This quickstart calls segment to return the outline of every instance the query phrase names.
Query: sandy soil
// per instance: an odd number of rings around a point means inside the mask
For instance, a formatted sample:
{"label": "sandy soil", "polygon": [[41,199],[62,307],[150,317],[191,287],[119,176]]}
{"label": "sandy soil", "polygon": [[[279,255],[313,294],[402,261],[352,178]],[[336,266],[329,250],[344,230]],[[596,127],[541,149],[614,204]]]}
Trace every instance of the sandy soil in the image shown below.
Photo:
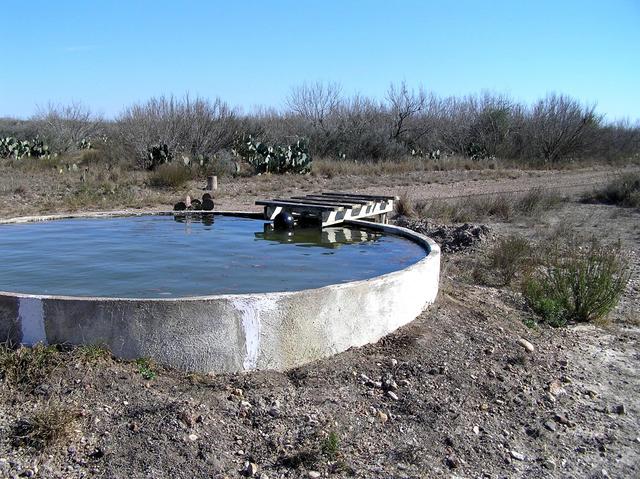
{"label": "sandy soil", "polygon": [[[443,256],[441,293],[435,305],[407,326],[379,342],[285,373],[266,372],[210,376],[191,375],[159,368],[156,379],[144,380],[137,365],[108,359],[89,363],[72,352],[61,353],[65,361],[32,391],[16,391],[4,385],[0,391],[0,477],[78,478],[83,477],[125,478],[260,477],[351,477],[374,478],[478,477],[638,477],[640,473],[640,211],[572,202],[541,217],[509,223],[491,223],[488,240],[473,248]],[[531,315],[517,292],[474,284],[468,270],[494,238],[515,232],[539,239],[558,224],[569,224],[581,233],[596,233],[608,240],[620,240],[632,257],[633,275],[622,301],[605,324],[557,328],[524,326]],[[612,173],[604,169],[553,174],[546,172],[521,172],[514,178],[469,178],[479,172],[443,173],[437,185],[411,178],[392,187],[378,179],[364,178],[334,185],[336,189],[395,193],[404,189],[414,197],[510,191],[537,185],[580,190],[605,181]],[[14,444],[15,425],[50,403],[61,403],[78,411],[71,437],[42,451]],[[328,183],[313,178],[279,179],[257,178],[241,184],[239,179],[223,185],[218,204],[221,209],[247,207],[260,196],[327,189]],[[535,349],[530,353],[518,342],[525,338]],[[5,217],[11,210],[4,202],[2,213]]]}
{"label": "sandy soil", "polygon": [[[597,167],[563,171],[509,169],[505,170],[419,171],[379,176],[348,176],[328,178],[316,176],[268,175],[235,178],[227,177],[219,178],[219,188],[215,194],[216,209],[261,211],[255,204],[255,200],[277,197],[287,197],[326,191],[353,191],[361,193],[401,195],[414,199],[438,199],[490,194],[523,192],[535,187],[542,187],[569,195],[589,191],[608,182],[612,177],[626,171],[639,171],[637,165],[624,168]],[[145,177],[142,173],[120,172],[115,183],[109,180],[113,172],[92,169],[90,180],[83,181],[83,171],[59,173],[48,170],[19,170],[0,166],[0,218],[45,213],[58,213],[74,211],[120,209],[170,209],[174,203],[188,194],[195,198],[203,194],[206,183],[194,181],[178,191],[148,188],[145,184]]]}

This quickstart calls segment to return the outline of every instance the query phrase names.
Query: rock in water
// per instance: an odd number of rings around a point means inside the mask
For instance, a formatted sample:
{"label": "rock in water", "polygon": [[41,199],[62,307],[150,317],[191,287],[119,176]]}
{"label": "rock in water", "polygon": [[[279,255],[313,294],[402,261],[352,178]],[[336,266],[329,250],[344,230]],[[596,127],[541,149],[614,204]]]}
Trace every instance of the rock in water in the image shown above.
{"label": "rock in water", "polygon": [[202,204],[201,209],[207,211],[212,211],[214,208],[214,203],[209,194],[209,198],[205,198],[204,196],[208,196],[206,195],[203,196]]}
{"label": "rock in water", "polygon": [[292,213],[285,211],[283,211],[277,215],[274,220],[274,227],[278,230],[293,229],[294,225],[294,219]]}
{"label": "rock in water", "polygon": [[186,210],[187,206],[186,206],[185,202],[180,201],[174,205],[174,211],[182,211]]}

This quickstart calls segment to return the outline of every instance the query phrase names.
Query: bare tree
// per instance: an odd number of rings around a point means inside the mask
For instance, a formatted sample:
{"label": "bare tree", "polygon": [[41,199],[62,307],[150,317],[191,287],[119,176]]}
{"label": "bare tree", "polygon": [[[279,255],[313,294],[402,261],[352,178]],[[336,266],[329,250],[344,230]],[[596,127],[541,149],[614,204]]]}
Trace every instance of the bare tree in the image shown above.
{"label": "bare tree", "polygon": [[386,98],[388,103],[391,117],[391,121],[389,138],[396,141],[400,141],[407,132],[408,128],[409,120],[425,108],[426,97],[421,87],[416,91],[408,89],[404,81],[397,87],[392,83],[387,92]]}
{"label": "bare tree", "polygon": [[200,156],[209,157],[221,149],[231,146],[238,122],[236,112],[218,98],[212,101],[200,98],[191,99],[188,94],[179,100],[173,96],[152,98],[145,103],[130,106],[120,115],[117,121],[121,138],[134,148],[140,166],[144,166],[147,161],[149,149],[154,145],[165,145],[172,154],[182,153],[194,157]]}
{"label": "bare tree", "polygon": [[46,108],[40,108],[32,119],[36,125],[37,132],[48,141],[54,151],[65,152],[76,149],[81,140],[94,138],[102,134],[104,123],[102,118],[92,113],[89,108],[78,102],[74,102],[67,105],[48,104]]}
{"label": "bare tree", "polygon": [[315,83],[305,83],[300,86],[292,88],[287,100],[287,105],[291,111],[310,122],[313,128],[318,128],[325,132],[330,128],[326,121],[336,110],[340,104],[342,87],[337,83],[330,82],[326,84],[320,81]]}
{"label": "bare tree", "polygon": [[530,116],[530,124],[532,141],[542,157],[547,162],[553,163],[563,158],[580,154],[588,144],[593,134],[600,126],[603,117],[595,113],[595,105],[583,106],[576,100],[564,95],[551,94],[539,101],[533,106]]}

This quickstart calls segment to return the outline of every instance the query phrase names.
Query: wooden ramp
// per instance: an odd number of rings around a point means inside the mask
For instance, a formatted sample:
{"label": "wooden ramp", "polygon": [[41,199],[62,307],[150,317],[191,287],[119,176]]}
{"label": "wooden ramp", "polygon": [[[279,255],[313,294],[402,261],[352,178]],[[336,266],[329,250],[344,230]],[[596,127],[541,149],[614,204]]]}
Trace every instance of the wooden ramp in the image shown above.
{"label": "wooden ramp", "polygon": [[368,195],[338,192],[324,192],[319,194],[313,194],[302,196],[296,196],[285,199],[259,200],[254,204],[264,206],[265,219],[272,220],[282,211],[287,211],[299,218],[309,219],[319,222],[322,227],[337,224],[347,220],[371,218],[386,223],[388,214],[394,210],[394,203],[398,198],[394,196],[374,195]]}

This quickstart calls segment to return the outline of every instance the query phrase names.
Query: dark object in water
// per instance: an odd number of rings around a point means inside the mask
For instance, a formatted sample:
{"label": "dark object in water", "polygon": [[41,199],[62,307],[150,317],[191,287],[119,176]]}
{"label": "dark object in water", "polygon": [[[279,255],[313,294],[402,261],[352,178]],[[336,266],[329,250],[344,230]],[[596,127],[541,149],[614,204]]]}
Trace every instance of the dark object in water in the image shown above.
{"label": "dark object in water", "polygon": [[293,229],[294,225],[294,219],[292,213],[285,211],[281,211],[274,219],[274,227],[276,230]]}
{"label": "dark object in water", "polygon": [[194,210],[202,210],[202,203],[197,199],[193,199],[191,203],[191,209]]}
{"label": "dark object in water", "polygon": [[212,200],[213,199],[211,195],[212,194],[206,193],[204,195],[203,193],[202,199],[203,203],[206,199]]}
{"label": "dark object in water", "polygon": [[212,211],[214,208],[214,203],[209,194],[209,198],[205,198],[204,196],[208,196],[205,194],[203,197],[202,203],[201,205],[201,209],[207,211]]}
{"label": "dark object in water", "polygon": [[187,209],[186,203],[181,201],[174,205],[174,211],[183,211]]}

